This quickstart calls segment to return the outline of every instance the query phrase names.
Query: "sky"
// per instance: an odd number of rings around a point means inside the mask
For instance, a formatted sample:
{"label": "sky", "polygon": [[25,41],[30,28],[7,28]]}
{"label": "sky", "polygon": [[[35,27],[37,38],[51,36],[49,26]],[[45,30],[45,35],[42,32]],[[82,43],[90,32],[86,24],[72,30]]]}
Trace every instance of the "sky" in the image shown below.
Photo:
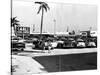
{"label": "sky", "polygon": [[[97,6],[93,5],[81,4],[77,4],[65,3],[67,4],[63,3],[60,3],[46,2],[49,6],[50,8],[51,9],[46,12],[44,12],[43,30],[43,32],[48,32],[53,33],[55,28],[56,32],[66,32],[68,27],[69,29],[69,31],[75,30],[76,32],[80,30],[81,31],[89,30],[90,27],[92,27],[92,30],[97,30]],[[39,6],[40,5],[33,3],[36,1],[32,0],[13,0],[12,3],[12,17],[18,16],[17,17],[17,18],[20,22],[18,23],[22,26],[29,26],[31,29],[31,34],[33,31],[32,32],[33,28],[33,25],[35,25],[35,32],[40,32],[41,16],[41,11],[40,14],[37,14],[37,13]],[[54,23],[54,18],[56,21],[56,23]]]}

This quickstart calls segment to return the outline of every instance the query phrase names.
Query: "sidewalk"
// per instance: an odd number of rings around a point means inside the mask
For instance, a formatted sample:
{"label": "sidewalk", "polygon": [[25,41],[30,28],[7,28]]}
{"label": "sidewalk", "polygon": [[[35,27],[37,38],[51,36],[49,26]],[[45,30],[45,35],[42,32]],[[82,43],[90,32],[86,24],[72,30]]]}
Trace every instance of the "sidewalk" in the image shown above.
{"label": "sidewalk", "polygon": [[51,53],[48,53],[48,50],[45,50],[45,53],[41,52],[43,51],[41,50],[30,49],[32,48],[28,49],[30,48],[26,49],[25,48],[24,52],[18,53],[18,55],[27,56],[25,55],[33,57],[43,56],[46,56],[59,55],[74,54],[84,53],[88,53],[97,52],[97,48],[87,48],[73,49],[57,49],[51,50]]}
{"label": "sidewalk", "polygon": [[46,72],[44,67],[36,61],[30,57],[23,56],[13,55],[12,56],[12,66],[17,66],[15,68],[15,72],[13,72],[13,75],[29,75],[35,73],[33,74],[38,73],[43,73],[41,72],[45,73]]}
{"label": "sidewalk", "polygon": [[43,56],[46,56],[59,55],[72,54],[85,53],[97,52],[97,48],[79,48],[65,49],[55,49],[51,50],[51,53],[48,53],[48,50],[45,50],[45,54],[42,50],[34,49],[32,49],[33,45],[34,44],[26,44],[26,49],[25,47],[24,52],[18,53],[18,55],[27,56],[25,55],[33,57]]}

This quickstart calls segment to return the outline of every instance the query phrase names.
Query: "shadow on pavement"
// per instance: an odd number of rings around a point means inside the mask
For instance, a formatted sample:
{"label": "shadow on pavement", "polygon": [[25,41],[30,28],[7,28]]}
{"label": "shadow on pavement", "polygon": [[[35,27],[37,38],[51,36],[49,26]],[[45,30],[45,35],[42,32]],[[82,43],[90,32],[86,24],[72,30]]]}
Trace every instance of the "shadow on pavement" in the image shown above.
{"label": "shadow on pavement", "polygon": [[63,55],[49,56],[44,56],[32,58],[35,60],[40,63],[40,64],[44,66],[45,70],[49,72],[55,72],[68,71],[83,70],[88,70],[97,69],[97,53],[95,52],[93,53],[89,53],[75,54]]}

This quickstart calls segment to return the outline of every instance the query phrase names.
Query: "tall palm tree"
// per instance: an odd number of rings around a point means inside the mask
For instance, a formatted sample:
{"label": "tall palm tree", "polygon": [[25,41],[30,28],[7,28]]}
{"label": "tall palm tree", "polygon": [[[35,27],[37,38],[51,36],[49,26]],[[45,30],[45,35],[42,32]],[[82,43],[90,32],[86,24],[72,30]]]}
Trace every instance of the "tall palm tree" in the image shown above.
{"label": "tall palm tree", "polygon": [[16,27],[20,26],[19,25],[18,21],[19,22],[16,18],[18,17],[14,17],[12,18],[11,19],[11,27],[15,28],[14,29],[14,33],[16,36]]}
{"label": "tall palm tree", "polygon": [[50,9],[47,3],[43,2],[35,2],[35,4],[40,4],[39,10],[38,10],[37,14],[41,13],[39,12],[42,11],[41,20],[41,24],[40,35],[42,34],[43,22],[43,21],[44,9],[47,13],[47,9],[48,11]]}

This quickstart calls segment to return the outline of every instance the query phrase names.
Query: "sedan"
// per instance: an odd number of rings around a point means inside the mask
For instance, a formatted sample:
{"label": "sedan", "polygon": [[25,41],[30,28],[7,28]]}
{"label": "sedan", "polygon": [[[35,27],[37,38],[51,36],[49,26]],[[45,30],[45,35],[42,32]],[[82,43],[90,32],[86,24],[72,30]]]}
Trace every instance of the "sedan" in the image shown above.
{"label": "sedan", "polygon": [[84,41],[85,40],[79,39],[77,41],[77,47],[86,47],[86,45]]}

